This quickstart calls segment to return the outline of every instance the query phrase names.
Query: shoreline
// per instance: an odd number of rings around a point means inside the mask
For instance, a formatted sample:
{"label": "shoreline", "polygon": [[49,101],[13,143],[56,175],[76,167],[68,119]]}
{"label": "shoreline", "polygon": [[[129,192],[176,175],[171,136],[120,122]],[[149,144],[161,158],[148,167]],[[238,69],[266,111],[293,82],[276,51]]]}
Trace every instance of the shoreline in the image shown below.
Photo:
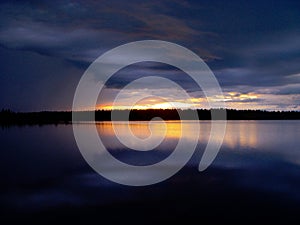
{"label": "shoreline", "polygon": [[[178,121],[182,120],[187,121],[196,120],[194,119],[188,119],[194,117],[189,117],[190,113],[196,111],[191,109],[183,110],[179,109],[181,115],[185,115],[183,119],[180,118],[176,109],[149,109],[145,110],[115,110],[114,112],[118,113],[119,119],[115,120],[111,119],[111,111],[106,110],[88,111],[81,111],[73,112],[76,116],[76,122],[94,122],[108,121],[106,122],[115,121],[149,121],[156,117],[158,117],[165,121]],[[72,111],[52,111],[30,112],[14,112],[10,110],[2,110],[0,113],[0,126],[23,125],[35,125],[58,124],[72,124]],[[300,112],[296,111],[276,111],[248,110],[218,109],[207,110],[205,109],[196,109],[199,120],[211,120],[211,111],[226,113],[226,120],[300,120]],[[128,113],[129,115],[129,120],[124,119]],[[224,121],[224,118],[219,119]]]}

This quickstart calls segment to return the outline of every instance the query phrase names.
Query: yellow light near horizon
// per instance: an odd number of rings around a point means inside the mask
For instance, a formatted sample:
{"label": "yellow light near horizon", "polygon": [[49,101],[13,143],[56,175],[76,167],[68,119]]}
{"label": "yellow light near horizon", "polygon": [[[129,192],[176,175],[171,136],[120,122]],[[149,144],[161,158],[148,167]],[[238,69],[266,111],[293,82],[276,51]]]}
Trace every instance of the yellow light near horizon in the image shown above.
{"label": "yellow light near horizon", "polygon": [[190,98],[189,101],[194,103],[198,103],[207,102],[207,99],[205,98]]}
{"label": "yellow light near horizon", "polygon": [[162,101],[158,103],[154,103],[150,104],[149,102],[157,102],[157,100],[153,99],[152,99],[145,103],[143,104],[141,101],[140,103],[133,106],[125,105],[98,105],[97,108],[99,110],[116,110],[135,109],[139,110],[150,109],[165,109],[184,108],[190,108],[194,106],[193,104],[184,102],[164,102]]}
{"label": "yellow light near horizon", "polygon": [[113,106],[113,103],[109,103],[104,105],[98,105],[96,109],[105,110],[116,110],[135,109],[139,110],[154,109],[178,109],[199,108],[203,108],[210,109],[208,104],[210,101],[215,102],[219,101],[223,101],[227,102],[227,108],[234,108],[239,109],[248,108],[255,109],[259,107],[253,101],[251,104],[246,100],[254,100],[261,97],[263,95],[251,92],[245,94],[238,92],[226,92],[221,96],[212,96],[207,98],[203,97],[197,97],[199,98],[192,97],[188,99],[182,100],[175,100],[167,101],[164,99],[152,97],[150,98],[146,98],[137,103],[136,105],[132,106],[128,103],[126,101]]}

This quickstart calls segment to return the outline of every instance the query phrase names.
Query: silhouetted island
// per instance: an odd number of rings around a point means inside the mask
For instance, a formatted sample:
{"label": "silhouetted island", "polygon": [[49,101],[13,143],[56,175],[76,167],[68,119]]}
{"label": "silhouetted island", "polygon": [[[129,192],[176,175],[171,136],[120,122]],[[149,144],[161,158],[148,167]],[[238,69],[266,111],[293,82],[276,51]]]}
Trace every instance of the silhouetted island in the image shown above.
{"label": "silhouetted island", "polygon": [[[30,112],[14,112],[10,110],[4,109],[0,112],[0,126],[21,125],[32,125],[55,124],[67,124],[72,123],[72,111],[52,111]],[[218,109],[213,109],[209,110],[203,109],[197,109],[199,120],[211,120],[211,110],[219,112],[226,110],[226,115],[228,120],[300,120],[300,111],[273,111],[251,110]],[[114,111],[121,116],[127,113],[130,114],[129,120],[134,121],[148,121],[158,116],[164,120],[180,120],[177,109],[148,109],[146,110],[118,110]],[[111,111],[107,110],[98,110],[96,111],[85,111],[75,112],[78,118],[78,121],[90,121],[90,117],[91,113],[95,113],[95,121],[111,121]],[[187,115],[193,111],[191,109],[181,110],[179,108],[180,113],[186,115]],[[121,118],[116,120],[122,120]]]}

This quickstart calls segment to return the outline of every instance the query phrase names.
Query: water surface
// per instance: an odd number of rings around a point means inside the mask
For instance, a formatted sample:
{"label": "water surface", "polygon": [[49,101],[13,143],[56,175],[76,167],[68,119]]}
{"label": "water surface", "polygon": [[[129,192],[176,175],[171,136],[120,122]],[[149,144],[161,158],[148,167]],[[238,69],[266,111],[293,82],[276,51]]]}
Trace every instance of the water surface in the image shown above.
{"label": "water surface", "polygon": [[[180,172],[164,182],[146,187],[129,187],[113,183],[103,178],[92,170],[81,156],[74,139],[71,125],[59,125],[12,127],[0,129],[1,151],[0,164],[1,170],[1,195],[2,219],[13,223],[26,222],[40,224],[64,223],[81,224],[95,224],[101,220],[105,222],[140,223],[151,224],[166,221],[175,221],[206,220],[217,222],[252,223],[260,221],[278,223],[298,222],[300,206],[300,121],[228,121],[224,142],[216,159],[208,169],[200,173],[197,168],[210,134],[210,121],[201,121],[199,141],[196,151],[189,162]],[[181,137],[188,141],[193,138],[195,122],[186,121],[183,125],[176,121],[164,123],[156,122],[152,124],[152,136],[148,146],[140,146],[134,142],[130,143],[136,148],[144,148],[145,151],[137,151],[126,148],[115,136],[111,122],[97,123],[97,128],[100,138],[113,156],[127,163],[135,165],[148,165],[164,159],[171,153]],[[151,135],[147,122],[132,122],[130,126],[132,133],[138,137],[146,139]],[[130,138],[123,122],[114,124],[125,138]],[[160,141],[162,135],[167,135],[154,150],[146,151],[152,142]],[[89,129],[90,124],[76,124],[84,129]],[[116,167],[111,169],[122,174]],[[182,127],[189,131],[181,132]]]}

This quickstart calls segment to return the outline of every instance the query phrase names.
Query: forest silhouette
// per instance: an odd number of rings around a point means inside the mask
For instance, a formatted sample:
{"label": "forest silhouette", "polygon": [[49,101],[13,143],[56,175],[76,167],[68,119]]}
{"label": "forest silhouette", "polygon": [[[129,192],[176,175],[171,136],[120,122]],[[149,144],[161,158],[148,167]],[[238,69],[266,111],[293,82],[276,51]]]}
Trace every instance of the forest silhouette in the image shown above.
{"label": "forest silhouette", "polygon": [[[72,111],[51,111],[29,112],[14,112],[8,109],[4,109],[0,111],[0,125],[3,126],[20,125],[18,126],[27,125],[59,124],[68,124],[72,123]],[[213,109],[209,110],[203,109],[196,109],[200,121],[201,120],[211,120],[211,111],[215,111],[217,113],[226,111],[226,116],[227,120],[300,120],[300,111],[273,111],[251,110],[220,109]],[[124,118],[124,115],[129,114],[129,121],[148,121],[158,116],[164,120],[180,120],[179,113],[184,116],[185,119],[191,118],[188,115],[194,111],[191,109],[187,109],[183,110],[179,109],[148,109],[144,110],[117,110],[113,111],[118,115],[116,120],[123,120],[117,118]],[[111,111],[107,110],[98,110],[96,111],[79,111],[75,112],[78,122],[91,121],[91,115],[95,112],[95,121],[111,121]]]}

